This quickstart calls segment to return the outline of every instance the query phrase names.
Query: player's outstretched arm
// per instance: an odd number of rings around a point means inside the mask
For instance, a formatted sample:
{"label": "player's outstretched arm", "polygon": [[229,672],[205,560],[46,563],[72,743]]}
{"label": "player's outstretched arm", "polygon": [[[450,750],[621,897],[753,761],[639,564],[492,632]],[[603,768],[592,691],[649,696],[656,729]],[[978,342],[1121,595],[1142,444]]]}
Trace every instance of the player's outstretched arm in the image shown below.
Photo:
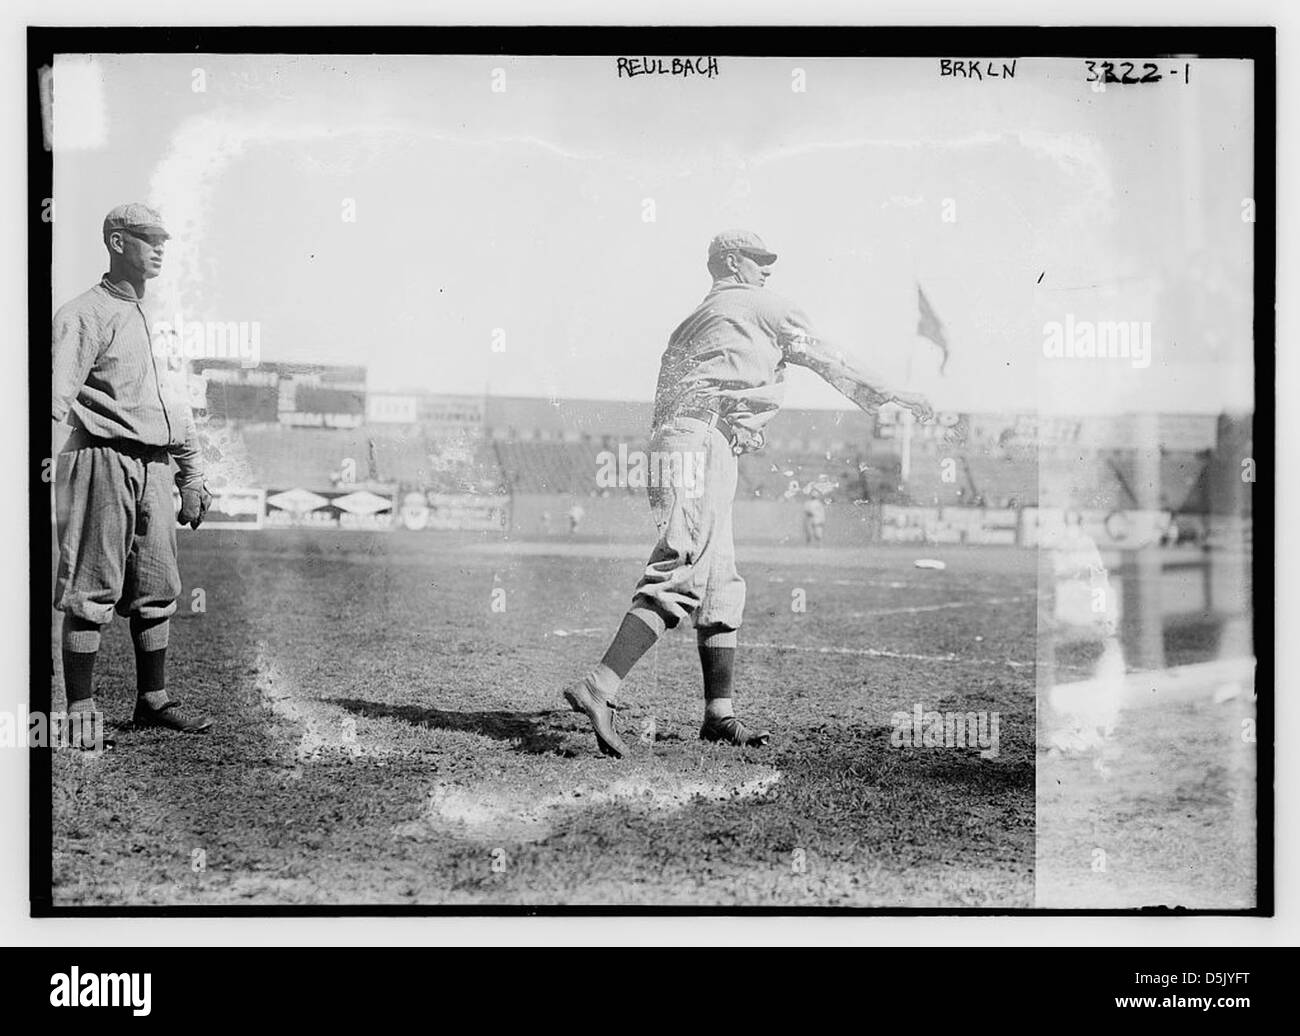
{"label": "player's outstretched arm", "polygon": [[824,341],[809,337],[792,346],[787,353],[788,361],[810,369],[852,402],[868,413],[876,413],[883,404],[894,402],[910,410],[922,422],[933,419],[933,408],[921,394],[888,389],[881,377],[846,359],[843,353]]}

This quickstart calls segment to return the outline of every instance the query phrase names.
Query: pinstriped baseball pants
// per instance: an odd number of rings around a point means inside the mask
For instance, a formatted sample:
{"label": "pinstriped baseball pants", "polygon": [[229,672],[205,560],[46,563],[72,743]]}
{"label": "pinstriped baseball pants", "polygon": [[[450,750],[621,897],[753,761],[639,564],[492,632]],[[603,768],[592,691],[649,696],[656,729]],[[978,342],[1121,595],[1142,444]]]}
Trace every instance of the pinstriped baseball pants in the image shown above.
{"label": "pinstriped baseball pants", "polygon": [[658,430],[651,442],[652,471],[655,457],[681,458],[686,469],[697,460],[690,478],[663,480],[671,484],[650,485],[648,498],[660,535],[636,589],[633,604],[647,604],[674,624],[688,616],[696,627],[738,629],[742,621],[747,585],[736,569],[732,522],[732,512],[738,477],[737,459],[723,433],[695,418],[677,417]]}
{"label": "pinstriped baseball pants", "polygon": [[171,492],[172,470],[165,453],[160,452],[147,457],[130,455],[108,446],[84,446],[59,455],[56,482],[56,512],[60,555],[54,594],[54,606],[61,611],[101,626],[110,622],[115,611],[122,616],[137,615],[147,620],[171,617],[182,586],[176,556],[176,516]]}

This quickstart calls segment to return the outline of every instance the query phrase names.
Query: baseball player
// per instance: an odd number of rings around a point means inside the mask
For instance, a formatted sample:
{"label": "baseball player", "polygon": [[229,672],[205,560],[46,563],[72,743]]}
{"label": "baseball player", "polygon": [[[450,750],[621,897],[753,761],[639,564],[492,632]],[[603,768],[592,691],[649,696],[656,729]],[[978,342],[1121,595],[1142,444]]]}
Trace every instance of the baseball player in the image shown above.
{"label": "baseball player", "polygon": [[[181,586],[176,549],[176,522],[198,528],[212,499],[204,483],[193,420],[186,400],[173,391],[166,376],[166,359],[155,354],[149,323],[141,304],[147,283],[161,271],[167,233],[157,212],[141,204],[126,204],[112,209],[103,222],[103,240],[109,254],[109,270],[99,283],[58,309],[53,319],[52,439],[57,462],[56,508],[60,554],[53,603],[63,613],[62,654],[69,715],[94,712],[92,677],[102,631],[116,613],[128,617],[138,673],[134,726],[161,727],[183,732],[205,732],[212,723],[169,696],[164,672],[170,622]],[[172,458],[182,505],[177,516],[172,497]]]}
{"label": "baseball player", "polygon": [[813,496],[805,501],[803,508],[804,516],[804,528],[805,542],[810,545],[815,543],[819,548],[823,541],[826,516],[826,507],[820,496]]}
{"label": "baseball player", "polygon": [[733,673],[746,587],[735,566],[731,509],[736,490],[738,455],[762,448],[764,427],[782,405],[785,368],[789,363],[808,367],[868,413],[891,401],[910,409],[922,422],[932,419],[932,409],[922,396],[888,389],[814,334],[803,312],[765,286],[776,257],[753,232],[734,230],[718,234],[709,245],[707,266],[714,282],[703,300],[672,334],[660,365],[651,438],[651,456],[696,457],[702,478],[649,485],[650,505],[660,533],[627,613],[599,665],[563,693],[571,709],[587,714],[602,753],[622,758],[627,750],[614,725],[618,689],[631,669],[665,631],[688,619],[695,626],[703,675],[705,711],[701,739],[745,746],[765,745],[771,735],[749,730],[733,713]]}

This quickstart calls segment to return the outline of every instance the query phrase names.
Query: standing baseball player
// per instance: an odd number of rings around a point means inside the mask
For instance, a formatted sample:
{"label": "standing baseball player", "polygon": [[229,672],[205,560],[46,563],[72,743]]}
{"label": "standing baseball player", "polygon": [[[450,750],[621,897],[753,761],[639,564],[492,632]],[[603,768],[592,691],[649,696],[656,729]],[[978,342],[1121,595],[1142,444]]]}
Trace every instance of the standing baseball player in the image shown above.
{"label": "standing baseball player", "polygon": [[753,232],[734,230],[717,234],[708,248],[708,268],[714,282],[706,297],[673,333],[661,362],[651,436],[651,455],[699,458],[703,478],[686,485],[650,485],[650,504],[660,534],[628,611],[599,665],[563,693],[571,708],[588,715],[602,753],[622,758],[627,750],[615,727],[617,692],[631,669],[666,630],[689,618],[695,627],[703,675],[705,708],[701,739],[745,746],[766,745],[770,734],[750,731],[733,713],[733,679],[738,630],[742,621],[746,587],[735,566],[731,509],[736,490],[738,455],[763,448],[763,428],[783,403],[785,366],[796,363],[812,370],[861,408],[869,412],[894,401],[928,422],[933,412],[922,396],[886,389],[878,379],[855,366],[814,334],[803,312],[764,286],[776,257]]}
{"label": "standing baseball player", "polygon": [[[102,630],[116,613],[128,617],[136,660],[137,694],[133,725],[194,733],[209,729],[211,720],[186,708],[169,695],[164,673],[170,621],[181,587],[176,548],[176,522],[198,528],[211,500],[203,479],[193,420],[186,400],[173,391],[166,376],[166,359],[157,357],[142,302],[147,281],[160,274],[167,233],[157,212],[139,203],[115,207],[103,222],[103,240],[109,255],[109,270],[99,283],[58,309],[53,321],[53,446],[57,458],[56,495],[59,559],[53,605],[63,613],[62,656],[69,715],[94,712],[92,678]],[[172,458],[176,460],[181,506],[178,517],[172,498]]]}
{"label": "standing baseball player", "polygon": [[804,519],[804,532],[806,544],[821,546],[823,541],[826,516],[826,507],[820,496],[814,495],[806,500],[803,507]]}

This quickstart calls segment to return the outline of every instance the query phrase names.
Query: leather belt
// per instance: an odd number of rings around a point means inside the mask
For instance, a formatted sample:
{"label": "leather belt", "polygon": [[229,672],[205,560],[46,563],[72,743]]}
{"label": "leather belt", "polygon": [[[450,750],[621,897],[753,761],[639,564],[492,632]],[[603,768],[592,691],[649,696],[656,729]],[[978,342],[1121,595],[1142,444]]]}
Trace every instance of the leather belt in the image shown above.
{"label": "leather belt", "polygon": [[88,448],[107,448],[131,457],[151,462],[166,462],[169,458],[169,452],[166,446],[147,445],[132,440],[117,438],[103,438],[94,436],[82,429],[74,429],[63,446],[63,451],[68,452]]}
{"label": "leather belt", "polygon": [[718,412],[703,408],[684,408],[678,412],[677,416],[699,420],[713,428],[717,428],[724,436],[733,452],[737,454],[743,451],[739,439],[732,424]]}

